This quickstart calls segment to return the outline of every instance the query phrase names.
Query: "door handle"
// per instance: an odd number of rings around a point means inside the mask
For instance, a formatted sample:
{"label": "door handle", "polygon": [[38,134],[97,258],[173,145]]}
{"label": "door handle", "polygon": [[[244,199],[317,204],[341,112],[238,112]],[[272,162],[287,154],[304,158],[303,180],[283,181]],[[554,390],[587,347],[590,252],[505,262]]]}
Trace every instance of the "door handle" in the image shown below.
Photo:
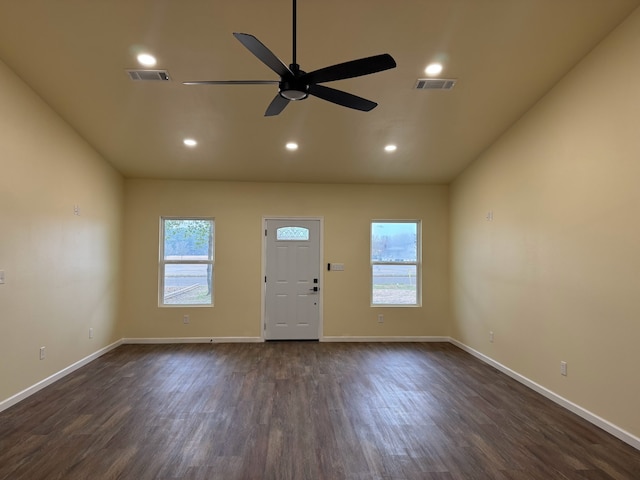
{"label": "door handle", "polygon": [[319,291],[319,287],[315,286],[317,287],[313,287],[309,289],[310,290],[308,291],[317,292]]}

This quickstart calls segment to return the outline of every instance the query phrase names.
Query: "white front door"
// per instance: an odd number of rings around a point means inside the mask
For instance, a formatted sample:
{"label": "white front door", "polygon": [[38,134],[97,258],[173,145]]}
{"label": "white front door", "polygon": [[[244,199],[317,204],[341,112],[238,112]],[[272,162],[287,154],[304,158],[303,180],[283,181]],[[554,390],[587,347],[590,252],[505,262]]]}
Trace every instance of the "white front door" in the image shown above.
{"label": "white front door", "polygon": [[264,334],[266,340],[302,340],[319,339],[320,304],[320,220],[283,220],[267,219],[266,224],[266,246],[265,315]]}

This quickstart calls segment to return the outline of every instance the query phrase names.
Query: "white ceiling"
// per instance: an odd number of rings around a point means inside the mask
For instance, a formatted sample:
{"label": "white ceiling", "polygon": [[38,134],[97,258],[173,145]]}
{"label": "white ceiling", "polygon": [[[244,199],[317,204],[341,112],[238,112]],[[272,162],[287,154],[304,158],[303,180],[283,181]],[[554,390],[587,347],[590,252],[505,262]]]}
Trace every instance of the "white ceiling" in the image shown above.
{"label": "white ceiling", "polygon": [[[180,83],[189,80],[278,79],[231,35],[234,31],[254,34],[286,64],[291,62],[291,0],[0,0],[0,58],[126,177],[190,179],[356,183],[448,183],[549,90],[571,68],[640,4],[639,0],[298,0],[298,63],[307,71],[362,57],[389,52],[399,67],[368,76],[326,84],[378,102],[380,106],[367,113],[348,109],[314,98],[290,104],[280,116],[267,118],[262,115],[277,91],[276,85],[226,86],[185,86]],[[133,82],[124,70],[138,67],[134,56],[141,47],[157,56],[159,68],[169,70],[171,82]],[[421,91],[413,88],[427,63],[440,59],[446,68],[439,77],[459,80],[452,91]],[[198,139],[198,146],[190,150],[181,143],[186,136]],[[284,143],[294,140],[301,146],[295,153],[285,150]],[[399,149],[391,155],[382,150],[387,143],[397,143]]]}

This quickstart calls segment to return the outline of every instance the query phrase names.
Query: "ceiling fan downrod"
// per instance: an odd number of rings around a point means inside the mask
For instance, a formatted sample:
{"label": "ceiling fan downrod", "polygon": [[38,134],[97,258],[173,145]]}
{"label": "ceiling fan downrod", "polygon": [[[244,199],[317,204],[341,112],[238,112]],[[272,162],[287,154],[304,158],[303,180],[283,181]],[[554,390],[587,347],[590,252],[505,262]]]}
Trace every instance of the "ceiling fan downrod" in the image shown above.
{"label": "ceiling fan downrod", "polygon": [[292,0],[292,62],[289,67],[293,76],[289,78],[282,78],[279,84],[279,96],[287,100],[296,101],[306,99],[309,94],[309,85],[305,82],[297,80],[307,72],[301,70],[296,60],[297,34],[297,0]]}
{"label": "ceiling fan downrod", "polygon": [[296,56],[296,46],[297,28],[296,23],[297,25],[297,1],[293,0],[292,3],[293,3],[292,14],[293,19],[292,24],[293,24],[292,33],[293,38],[292,45],[292,65],[297,65]]}

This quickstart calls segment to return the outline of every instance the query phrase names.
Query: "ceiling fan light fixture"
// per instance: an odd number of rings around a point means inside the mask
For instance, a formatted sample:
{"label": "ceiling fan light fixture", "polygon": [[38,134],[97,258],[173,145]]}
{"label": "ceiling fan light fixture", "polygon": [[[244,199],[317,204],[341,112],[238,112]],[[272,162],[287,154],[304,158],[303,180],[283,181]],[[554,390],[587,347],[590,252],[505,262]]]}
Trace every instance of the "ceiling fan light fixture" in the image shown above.
{"label": "ceiling fan light fixture", "polygon": [[308,97],[308,92],[298,90],[294,89],[286,89],[279,92],[280,96],[288,100],[295,101],[303,100]]}
{"label": "ceiling fan light fixture", "polygon": [[297,101],[302,100],[308,97],[309,86],[303,82],[298,80],[296,77],[283,79],[279,84],[279,95],[283,98],[293,101]]}

